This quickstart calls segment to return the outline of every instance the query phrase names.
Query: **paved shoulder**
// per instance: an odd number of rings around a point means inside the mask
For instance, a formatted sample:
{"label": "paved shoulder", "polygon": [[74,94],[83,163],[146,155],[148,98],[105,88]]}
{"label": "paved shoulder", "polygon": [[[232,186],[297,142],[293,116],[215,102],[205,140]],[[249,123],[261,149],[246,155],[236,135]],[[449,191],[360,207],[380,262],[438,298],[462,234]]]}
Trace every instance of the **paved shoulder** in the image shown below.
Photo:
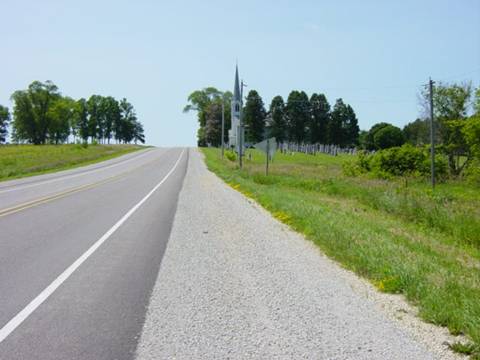
{"label": "paved shoulder", "polygon": [[199,153],[192,151],[183,189],[181,193],[171,234],[152,296],[137,353],[139,359],[175,358],[300,358],[325,359],[433,359],[427,350],[375,310],[371,303],[354,292],[348,284],[337,275],[339,270],[323,257],[314,246],[276,221],[265,212],[228,187],[206,169]]}

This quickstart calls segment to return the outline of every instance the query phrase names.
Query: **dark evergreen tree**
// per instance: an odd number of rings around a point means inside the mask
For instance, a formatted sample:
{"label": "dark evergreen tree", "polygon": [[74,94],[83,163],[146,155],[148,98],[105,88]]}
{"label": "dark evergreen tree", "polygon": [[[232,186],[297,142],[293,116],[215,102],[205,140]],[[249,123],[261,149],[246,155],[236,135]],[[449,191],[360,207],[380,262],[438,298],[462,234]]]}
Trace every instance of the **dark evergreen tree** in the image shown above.
{"label": "dark evergreen tree", "polygon": [[331,115],[330,120],[327,127],[327,141],[329,144],[340,145],[344,144],[345,140],[345,134],[343,126],[343,122],[346,117],[347,108],[342,99],[337,99],[332,111]]}
{"label": "dark evergreen tree", "polygon": [[310,99],[311,115],[309,127],[309,139],[311,143],[327,143],[327,128],[330,117],[330,106],[326,97],[324,94],[317,94],[313,93]]}
{"label": "dark evergreen tree", "polygon": [[345,137],[344,141],[343,146],[348,146],[350,147],[358,145],[359,141],[359,134],[360,130],[358,124],[358,120],[355,113],[353,109],[350,105],[347,105],[346,110],[345,117],[343,123],[345,133]]}
{"label": "dark evergreen tree", "polygon": [[286,136],[287,128],[286,130],[285,107],[284,99],[280,96],[275,96],[272,100],[269,111],[271,119],[270,128],[270,136],[275,137],[278,142],[282,142],[286,140]]}
{"label": "dark evergreen tree", "polygon": [[244,124],[246,128],[246,140],[250,142],[256,143],[261,141],[264,139],[265,123],[266,112],[265,110],[263,101],[257,91],[251,90],[248,94],[245,105],[244,109],[243,118]]}
{"label": "dark evergreen tree", "polygon": [[302,91],[291,91],[288,97],[285,109],[287,128],[287,136],[289,140],[299,143],[307,142],[306,132],[310,117],[310,106],[308,97],[306,93]]}

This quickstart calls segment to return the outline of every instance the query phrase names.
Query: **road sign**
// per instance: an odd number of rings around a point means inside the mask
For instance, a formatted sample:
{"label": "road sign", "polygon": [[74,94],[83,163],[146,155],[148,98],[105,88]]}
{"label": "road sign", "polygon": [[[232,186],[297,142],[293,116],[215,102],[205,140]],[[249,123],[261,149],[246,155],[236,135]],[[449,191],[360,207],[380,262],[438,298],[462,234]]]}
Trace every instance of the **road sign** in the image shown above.
{"label": "road sign", "polygon": [[272,159],[276,151],[277,147],[277,145],[275,137],[274,137],[267,139],[254,145],[253,146],[257,149],[262,151],[267,154],[267,151],[271,160]]}
{"label": "road sign", "polygon": [[273,157],[276,151],[277,147],[276,138],[272,137],[256,144],[253,146],[257,149],[264,152],[266,155],[266,175],[268,175],[269,165],[269,161],[274,158]]}

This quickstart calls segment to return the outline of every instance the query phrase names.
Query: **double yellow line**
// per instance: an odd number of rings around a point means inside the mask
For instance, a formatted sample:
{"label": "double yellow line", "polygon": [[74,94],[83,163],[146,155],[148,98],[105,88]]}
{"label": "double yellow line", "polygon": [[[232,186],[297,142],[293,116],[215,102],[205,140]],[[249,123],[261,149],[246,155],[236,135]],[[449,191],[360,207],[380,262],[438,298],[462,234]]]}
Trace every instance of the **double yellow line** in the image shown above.
{"label": "double yellow line", "polygon": [[126,174],[127,173],[123,173],[97,182],[84,185],[74,188],[58,193],[31,201],[17,205],[12,207],[0,210],[0,217],[4,217],[32,207],[50,202],[54,200],[62,198],[72,194],[99,186],[117,179]]}
{"label": "double yellow line", "polygon": [[16,213],[20,211],[56,200],[78,192],[90,189],[118,179],[132,172],[137,171],[142,168],[147,166],[163,157],[163,155],[169,151],[167,151],[157,158],[150,161],[144,164],[103,180],[80,186],[66,190],[62,192],[58,193],[34,200],[17,205],[9,208],[0,209],[0,218],[6,216]]}

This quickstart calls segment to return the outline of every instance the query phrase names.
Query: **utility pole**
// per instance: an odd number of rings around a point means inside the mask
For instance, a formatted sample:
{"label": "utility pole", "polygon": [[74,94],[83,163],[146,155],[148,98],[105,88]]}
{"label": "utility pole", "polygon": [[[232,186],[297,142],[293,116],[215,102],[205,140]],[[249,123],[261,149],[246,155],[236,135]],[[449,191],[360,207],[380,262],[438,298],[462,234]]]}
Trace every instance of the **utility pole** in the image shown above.
{"label": "utility pole", "polygon": [[224,157],[224,120],[225,122],[224,115],[224,98],[222,94],[222,116],[221,133],[221,152],[222,160]]}
{"label": "utility pole", "polygon": [[436,188],[435,187],[435,145],[434,128],[433,95],[433,86],[434,82],[433,82],[430,77],[429,82],[429,90],[430,112],[430,131],[431,153],[431,179],[432,189]]}
{"label": "utility pole", "polygon": [[266,161],[266,176],[268,176],[269,166],[269,162],[270,146],[269,147],[270,143],[269,144],[270,139],[267,138],[266,143],[266,154],[267,152]]}
{"label": "utility pole", "polygon": [[246,83],[245,85],[242,79],[241,81],[240,96],[241,97],[240,106],[240,120],[239,131],[237,135],[238,139],[239,149],[238,154],[239,152],[239,165],[241,169],[243,165],[243,159],[242,161],[243,153],[243,144],[244,140],[243,137],[244,133],[243,116],[243,88],[246,87]]}

